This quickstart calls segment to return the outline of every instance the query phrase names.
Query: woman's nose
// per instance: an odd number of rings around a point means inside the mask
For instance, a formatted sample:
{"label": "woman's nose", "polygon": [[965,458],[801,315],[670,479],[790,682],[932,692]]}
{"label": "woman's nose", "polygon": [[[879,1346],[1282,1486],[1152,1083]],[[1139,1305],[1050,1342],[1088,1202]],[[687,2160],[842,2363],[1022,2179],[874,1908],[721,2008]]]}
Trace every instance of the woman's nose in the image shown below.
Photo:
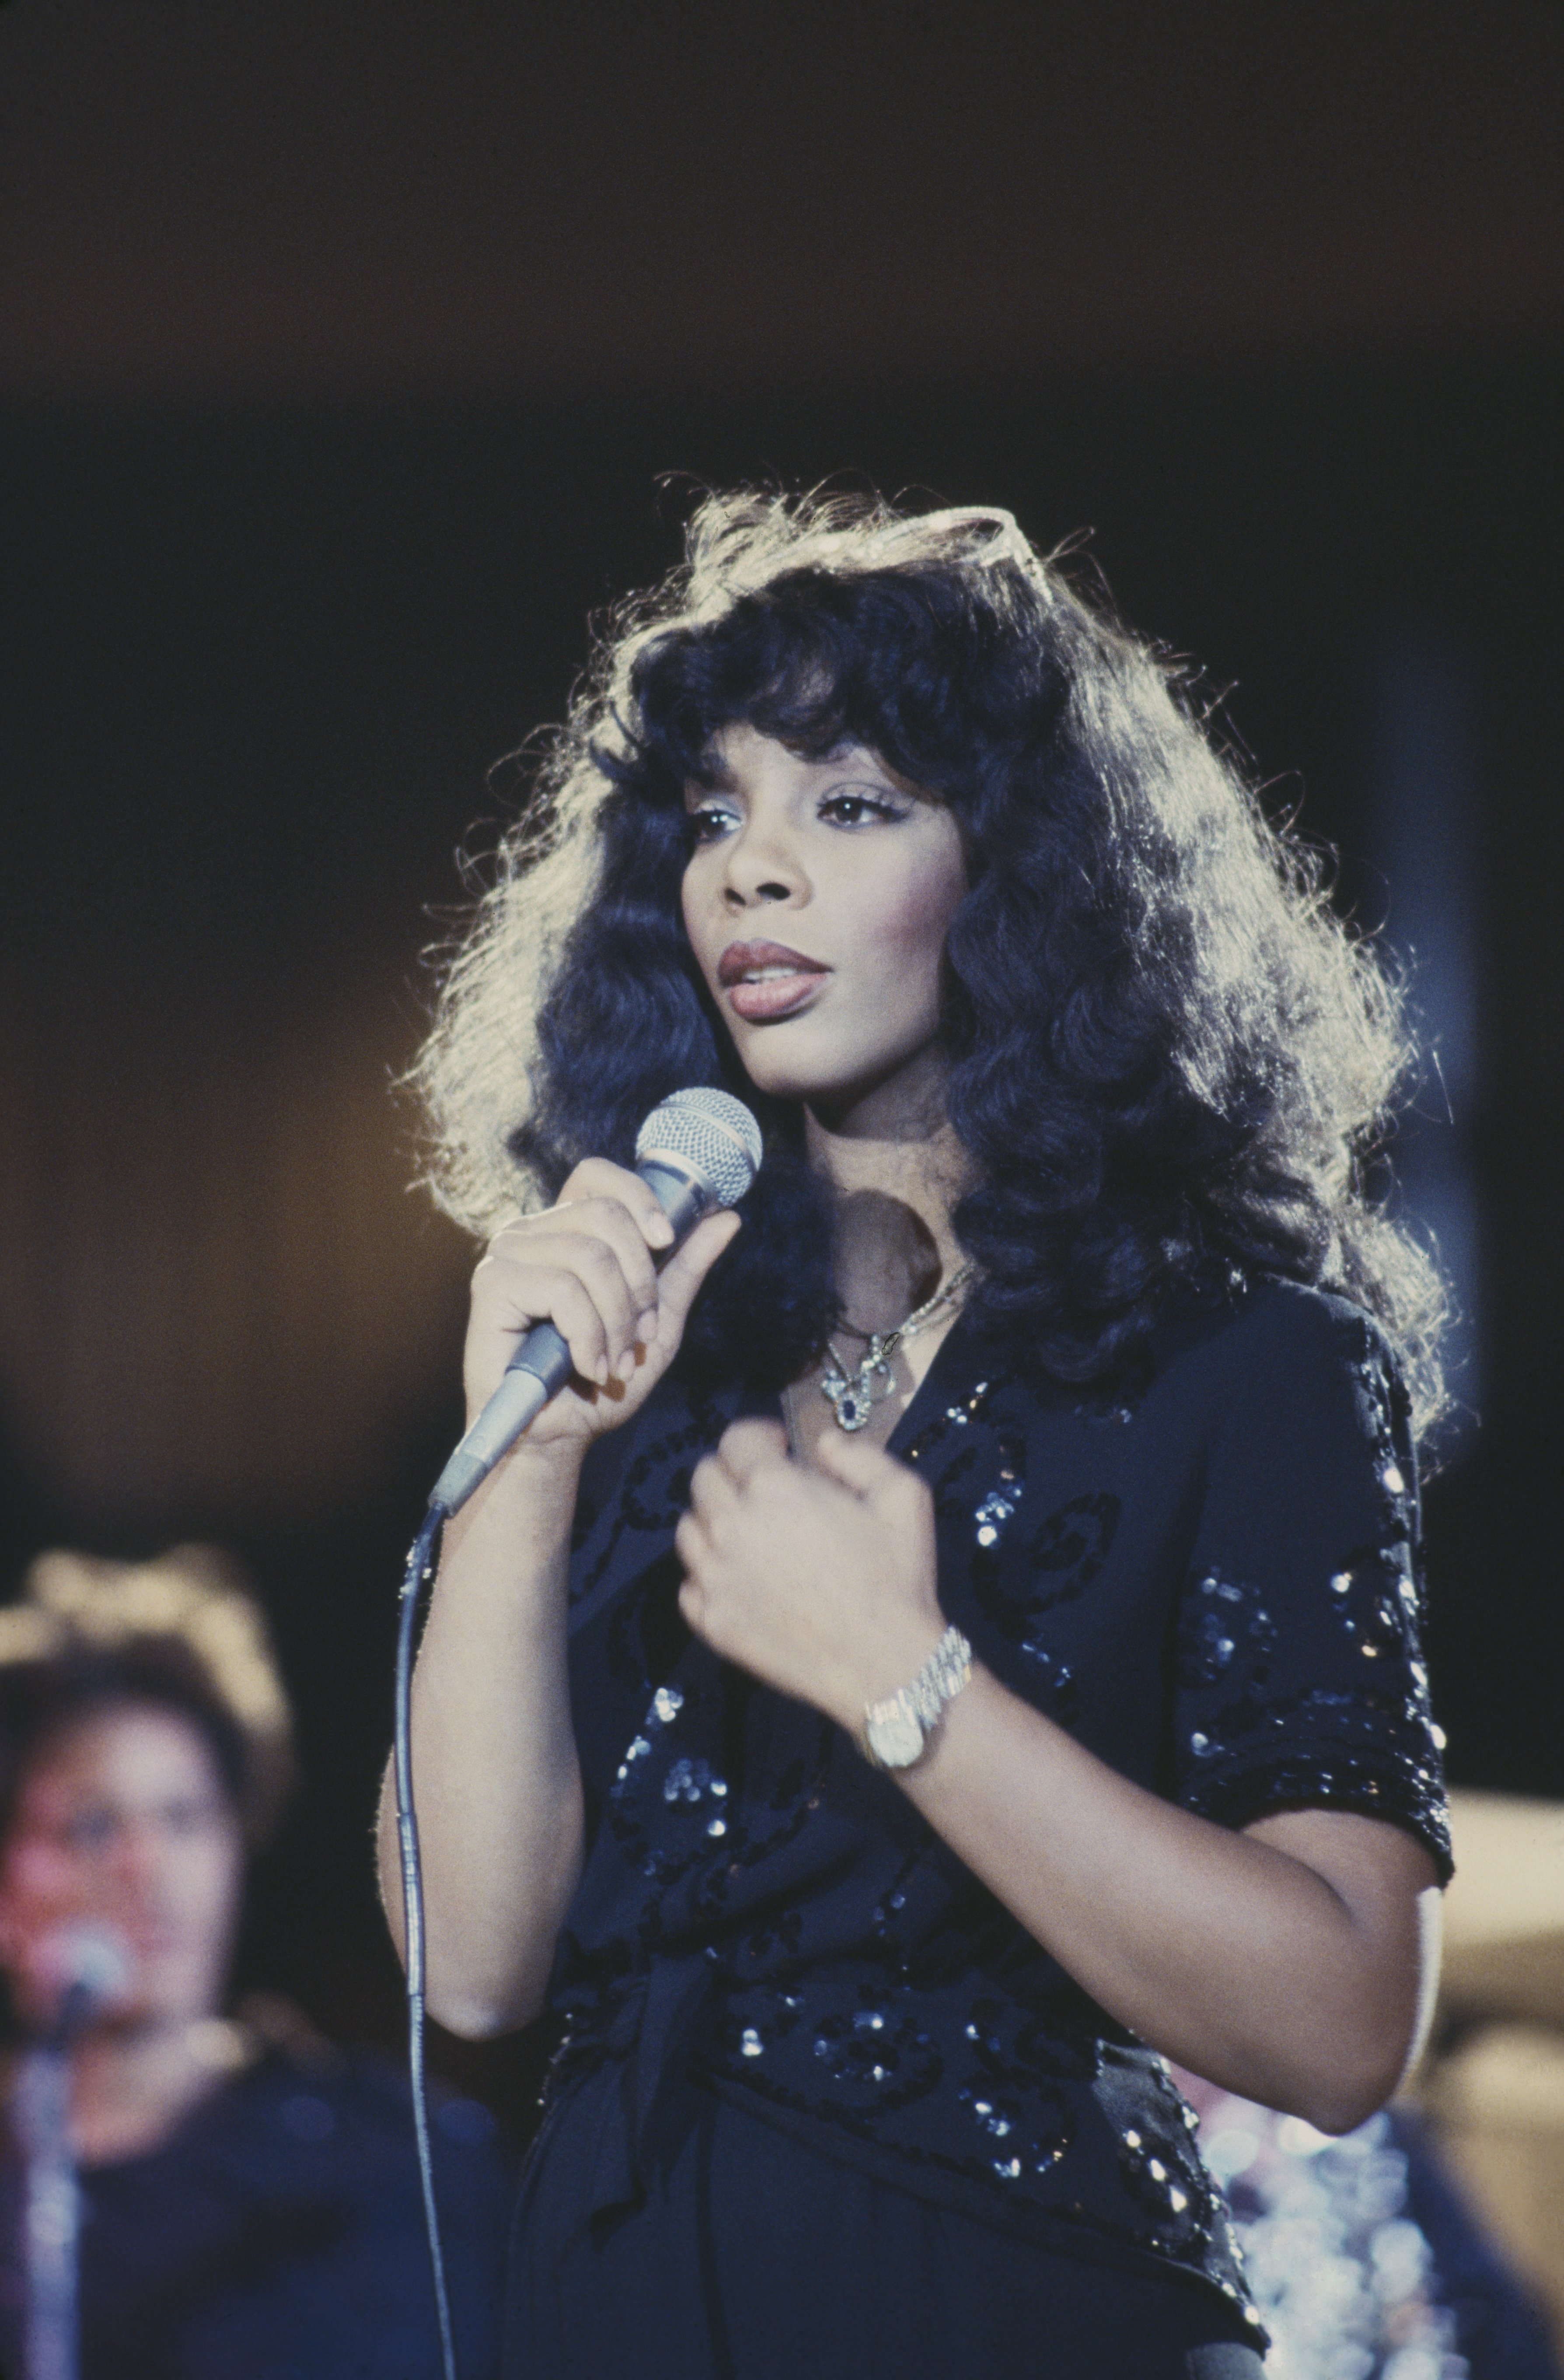
{"label": "woman's nose", "polygon": [[750,887],[731,880],[724,889],[724,898],[729,907],[736,911],[755,905],[784,903],[793,897],[792,888],[783,881],[773,878],[764,880]]}
{"label": "woman's nose", "polygon": [[722,896],[730,909],[737,910],[757,905],[775,905],[806,898],[809,887],[807,874],[785,831],[752,819],[728,844]]}
{"label": "woman's nose", "polygon": [[167,1855],[167,1843],[163,1830],[152,1822],[130,1822],[121,1829],[116,1848],[116,1866],[122,1883],[142,1889],[160,1876]]}

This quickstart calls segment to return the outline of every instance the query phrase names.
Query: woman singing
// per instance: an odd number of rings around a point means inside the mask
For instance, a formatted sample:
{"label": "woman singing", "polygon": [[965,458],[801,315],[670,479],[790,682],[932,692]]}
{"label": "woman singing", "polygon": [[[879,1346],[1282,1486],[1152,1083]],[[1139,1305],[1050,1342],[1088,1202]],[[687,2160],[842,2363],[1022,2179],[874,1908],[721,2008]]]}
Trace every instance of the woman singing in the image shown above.
{"label": "woman singing", "polygon": [[[494,1234],[475,1279],[466,1387],[479,1409],[527,1325],[552,1318],[577,1371],[450,1528],[416,1680],[414,1756],[427,1876],[431,2009],[461,2034],[492,2034],[553,2008],[565,2028],[514,2234],[507,2370],[594,2380],[955,2380],[1254,2374],[1263,2343],[1167,2059],[1332,2132],[1357,2125],[1395,2086],[1419,2037],[1448,1846],[1419,1643],[1414,1435],[1437,1402],[1436,1279],[1361,1185],[1404,1055],[1393,996],[1141,646],[1089,610],[999,510],[900,517],[878,506],[735,498],[702,507],[685,571],[619,623],[455,968],[425,1066],[452,1208]],[[659,1272],[668,1226],[628,1163],[638,1122],[673,1087],[722,1084],[761,1120],[767,1160],[741,1211],[707,1220]]]}

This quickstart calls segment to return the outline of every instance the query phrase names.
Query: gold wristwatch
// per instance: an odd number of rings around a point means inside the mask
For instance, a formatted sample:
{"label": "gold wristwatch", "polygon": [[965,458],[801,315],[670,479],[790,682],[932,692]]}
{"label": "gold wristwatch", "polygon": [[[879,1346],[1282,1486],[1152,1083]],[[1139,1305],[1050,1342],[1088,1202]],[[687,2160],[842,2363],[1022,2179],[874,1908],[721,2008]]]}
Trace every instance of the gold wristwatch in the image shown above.
{"label": "gold wristwatch", "polygon": [[949,1626],[931,1657],[910,1683],[886,1700],[867,1706],[860,1749],[869,1765],[885,1770],[910,1767],[921,1755],[946,1704],[971,1680],[972,1646],[963,1633],[953,1625]]}

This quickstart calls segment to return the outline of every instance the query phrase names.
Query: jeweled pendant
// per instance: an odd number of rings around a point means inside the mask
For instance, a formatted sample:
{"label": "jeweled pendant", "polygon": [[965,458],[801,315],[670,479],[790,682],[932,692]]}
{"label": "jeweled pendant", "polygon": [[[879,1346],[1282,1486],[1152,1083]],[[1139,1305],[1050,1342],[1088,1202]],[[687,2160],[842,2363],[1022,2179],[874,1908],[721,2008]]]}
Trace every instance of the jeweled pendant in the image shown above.
{"label": "jeweled pendant", "polygon": [[866,1388],[846,1379],[822,1382],[822,1386],[832,1405],[834,1417],[839,1427],[848,1432],[855,1432],[867,1426],[872,1410],[871,1400]]}
{"label": "jeweled pendant", "polygon": [[891,1385],[890,1355],[899,1334],[886,1336],[871,1335],[865,1359],[850,1373],[830,1342],[827,1342],[826,1359],[827,1368],[818,1385],[831,1404],[836,1424],[845,1431],[855,1432],[868,1425],[876,1401],[875,1382],[878,1376],[888,1394]]}

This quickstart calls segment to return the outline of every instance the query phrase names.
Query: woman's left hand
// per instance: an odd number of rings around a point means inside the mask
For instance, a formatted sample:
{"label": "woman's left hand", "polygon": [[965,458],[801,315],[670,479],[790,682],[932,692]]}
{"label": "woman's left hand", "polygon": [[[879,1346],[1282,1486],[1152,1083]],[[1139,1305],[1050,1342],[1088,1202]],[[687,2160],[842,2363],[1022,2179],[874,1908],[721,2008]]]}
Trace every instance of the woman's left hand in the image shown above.
{"label": "woman's left hand", "polygon": [[911,1681],[936,1648],[946,1624],[938,1601],[932,1500],[924,1480],[882,1450],[831,1434],[821,1443],[812,1470],[791,1459],[780,1424],[748,1419],[733,1425],[693,1475],[690,1508],[679,1524],[674,1542],[687,1574],[679,1599],[688,1625],[718,1653],[791,1697],[812,1704],[857,1736],[867,1704],[887,1698]]}

